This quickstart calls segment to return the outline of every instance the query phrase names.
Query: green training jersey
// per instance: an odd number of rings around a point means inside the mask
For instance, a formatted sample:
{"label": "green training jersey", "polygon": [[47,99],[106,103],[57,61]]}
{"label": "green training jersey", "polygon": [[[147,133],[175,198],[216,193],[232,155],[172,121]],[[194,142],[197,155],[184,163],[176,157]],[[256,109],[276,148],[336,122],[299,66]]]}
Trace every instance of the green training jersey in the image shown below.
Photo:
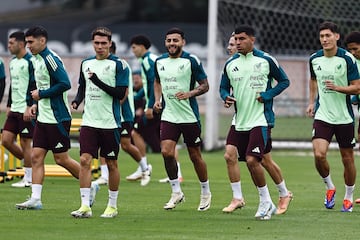
{"label": "green training jersey", "polygon": [[[360,59],[356,59],[357,67],[360,75]],[[358,109],[360,109],[359,98],[360,100],[360,95],[355,96],[357,95],[353,96],[355,97],[356,100],[357,98]]]}
{"label": "green training jersey", "polygon": [[[256,127],[267,126],[274,127],[275,121],[275,116],[273,110],[273,98],[278,95],[290,85],[288,77],[275,59],[267,53],[253,48],[253,51],[244,55],[240,53],[236,54],[225,63],[220,85],[220,96],[225,101],[227,97],[232,95],[236,99],[235,106],[235,112],[234,123],[236,131],[248,131]],[[264,101],[260,103],[257,99],[260,95]],[[278,82],[274,86],[274,80]]]}
{"label": "green training jersey", "polygon": [[26,110],[26,108],[31,106],[33,102],[31,96],[30,92],[31,88],[35,83],[34,75],[34,71],[32,63],[30,60],[32,55],[28,53],[22,58],[13,57],[9,64],[10,79],[11,83],[10,90],[10,110],[13,112],[24,113]]}
{"label": "green training jersey", "polygon": [[185,100],[178,100],[175,96],[176,93],[181,92],[187,92],[194,89],[196,82],[201,82],[207,79],[207,75],[205,73],[201,63],[197,57],[186,52],[182,52],[181,56],[177,58],[170,58],[168,54],[164,54],[157,59],[155,63],[155,77],[159,80],[162,87],[164,106],[161,118],[162,121],[167,121],[173,123],[192,123],[199,122],[199,113],[198,106],[195,96]]}
{"label": "green training jersey", "polygon": [[71,121],[71,114],[67,97],[67,92],[71,87],[71,83],[62,61],[56,53],[46,48],[38,54],[33,56],[32,60],[34,68],[34,74],[37,88],[39,91],[40,100],[38,102],[38,112],[37,121],[50,124],[57,124],[66,121]]}
{"label": "green training jersey", "polygon": [[147,52],[141,59],[140,57],[141,68],[141,72],[143,87],[145,99],[145,112],[148,108],[152,109],[155,101],[154,100],[154,90],[155,70],[154,72],[155,61],[157,57],[156,55],[150,52]]}
{"label": "green training jersey", "polygon": [[122,122],[134,122],[135,110],[134,101],[134,97],[133,82],[132,73],[131,69],[129,65],[126,61],[122,59],[123,62],[129,71],[128,82],[128,94],[124,102],[122,103],[121,108],[121,118]]}
{"label": "green training jersey", "polygon": [[354,122],[354,115],[351,103],[351,96],[346,94],[326,89],[325,82],[327,80],[333,81],[335,85],[342,86],[349,86],[351,81],[359,79],[359,74],[354,56],[342,48],[338,48],[336,55],[331,57],[325,57],[322,49],[311,55],[309,61],[311,78],[316,78],[318,89],[318,95],[315,104],[315,115],[314,119],[320,120],[332,124],[348,124]]}
{"label": "green training jersey", "polygon": [[86,126],[103,129],[113,129],[121,127],[121,111],[120,100],[110,95],[93,83],[89,78],[89,72],[96,73],[97,77],[105,84],[111,87],[128,86],[129,82],[129,67],[125,62],[114,55],[109,55],[108,59],[99,60],[94,57],[88,58],[82,61],[79,82],[82,87],[85,83],[85,89],[84,110],[82,118],[82,126]]}

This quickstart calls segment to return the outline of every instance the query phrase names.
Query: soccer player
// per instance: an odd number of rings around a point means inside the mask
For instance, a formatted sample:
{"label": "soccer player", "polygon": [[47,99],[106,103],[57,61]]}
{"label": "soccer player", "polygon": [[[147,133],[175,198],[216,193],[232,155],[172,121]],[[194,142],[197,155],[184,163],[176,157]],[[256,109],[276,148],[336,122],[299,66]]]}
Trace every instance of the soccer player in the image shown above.
{"label": "soccer player", "polygon": [[[354,32],[350,32],[345,38],[345,45],[347,49],[356,59],[356,60],[358,71],[360,71],[360,32],[358,31],[352,31]],[[358,106],[359,109],[360,107],[360,103],[359,105],[360,100],[359,95],[354,95],[352,98],[352,100],[353,104],[357,104]],[[358,142],[360,142],[360,125],[358,127]],[[359,198],[354,201],[358,204],[360,204],[360,198]],[[360,119],[359,122],[360,123]]]}
{"label": "soccer player", "polygon": [[[32,182],[31,151],[32,145],[31,147],[34,126],[35,122],[31,117],[30,108],[33,104],[33,100],[31,96],[30,92],[36,88],[34,76],[34,69],[31,60],[32,55],[26,51],[25,34],[21,31],[17,31],[9,34],[8,45],[9,52],[14,56],[10,62],[9,67],[11,85],[9,89],[9,94],[7,106],[7,116],[2,133],[2,145],[17,158],[23,160],[24,172],[24,176],[22,180],[11,185],[13,187],[30,187]],[[20,136],[20,146],[16,140],[18,133]]]}
{"label": "soccer player", "polygon": [[237,51],[236,41],[235,43],[234,33],[232,33],[231,37],[230,37],[228,42],[227,51],[230,56],[232,56],[239,51]]}
{"label": "soccer player", "polygon": [[353,208],[353,194],[356,175],[356,168],[354,162],[354,155],[353,148],[356,142],[354,135],[354,115],[351,104],[350,95],[360,93],[360,78],[356,63],[354,56],[345,50],[336,45],[340,37],[338,26],[334,23],[325,21],[319,25],[319,38],[322,49],[312,54],[309,60],[310,68],[310,87],[309,104],[306,111],[309,116],[314,117],[312,136],[313,151],[316,169],[321,177],[322,177],[326,187],[326,192],[324,204],[327,209],[333,209],[335,205],[335,200],[336,188],[332,180],[330,173],[330,167],[326,157],[329,145],[334,134],[339,145],[342,161],[344,168],[345,194],[341,211],[344,212],[351,212]]}
{"label": "soccer player", "polygon": [[41,196],[44,178],[44,160],[48,150],[52,151],[55,162],[69,171],[74,177],[78,178],[80,167],[79,163],[71,158],[68,153],[70,146],[69,132],[71,124],[71,113],[68,105],[67,92],[71,87],[69,78],[62,62],[58,55],[47,47],[48,34],[46,29],[40,26],[35,26],[28,29],[25,33],[25,40],[30,51],[34,55],[32,59],[34,68],[34,73],[37,89],[31,91],[31,96],[37,104],[33,104],[30,109],[31,115],[31,119],[37,117],[33,135],[32,160],[32,193],[30,199],[22,203],[16,204],[17,209],[42,209]]}
{"label": "soccer player", "polygon": [[[230,213],[246,205],[243,196],[241,186],[240,176],[240,172],[238,164],[238,160],[243,161],[246,159],[238,159],[238,155],[236,145],[231,145],[231,140],[230,138],[225,147],[225,152],[224,157],[226,161],[227,165],[228,174],[232,191],[233,193],[233,198],[230,203],[227,207],[223,208],[223,212]],[[279,192],[279,199],[276,214],[284,214],[287,210],[291,200],[293,199],[293,194],[287,188],[280,168],[273,160],[270,152],[265,154],[264,153],[261,163],[265,168],[273,180]],[[235,41],[234,32],[229,40],[227,48],[229,55],[233,56],[237,52],[237,46]],[[234,131],[234,129],[230,129],[228,137],[231,138],[232,131]],[[231,128],[235,125],[235,115],[234,115]],[[224,105],[227,109],[231,105],[226,104]]]}
{"label": "soccer player", "polygon": [[[289,81],[285,73],[274,58],[268,54],[254,48],[255,38],[255,30],[250,26],[242,25],[235,29],[234,36],[238,52],[225,63],[220,86],[220,95],[227,107],[235,104],[236,114],[235,112],[234,124],[230,129],[227,139],[227,148],[231,145],[236,146],[240,160],[246,160],[247,166],[252,177],[253,181],[259,192],[260,202],[255,218],[262,220],[269,220],[276,211],[276,208],[272,201],[266,182],[263,168],[261,164],[264,155],[270,153],[271,149],[271,140],[270,130],[274,125],[273,98],[278,95],[289,86]],[[231,168],[229,174],[230,181],[234,181],[235,189],[239,187],[240,179],[240,173],[235,171],[235,178],[231,173]],[[236,159],[234,148],[231,146],[231,151],[226,150],[225,159]],[[229,208],[230,212],[234,208],[243,206],[244,202],[239,201],[234,205],[230,204]],[[278,83],[274,87],[272,86],[275,79]],[[238,200],[242,200],[241,195]]]}
{"label": "soccer player", "polygon": [[206,163],[203,159],[201,153],[201,130],[198,106],[196,97],[207,92],[209,88],[206,74],[199,59],[195,56],[182,50],[185,43],[184,32],[178,28],[172,28],[166,33],[165,44],[168,53],[166,53],[157,58],[155,64],[155,80],[154,89],[155,97],[154,110],[158,112],[162,111],[161,118],[161,151],[164,161],[166,171],[169,178],[172,191],[170,200],[165,204],[164,209],[172,209],[185,199],[178,177],[178,168],[175,155],[176,145],[182,133],[191,160],[201,185],[201,190],[200,203],[198,207],[198,211],[205,211],[210,208],[211,202],[211,196]]}
{"label": "soccer player", "polygon": [[[129,79],[128,94],[126,98],[122,100],[121,105],[122,105],[121,110],[122,115],[121,122],[121,136],[120,140],[121,148],[126,152],[138,163],[141,170],[141,179],[140,186],[146,186],[150,181],[152,168],[151,164],[147,164],[144,158],[141,157],[141,154],[137,146],[133,145],[131,141],[131,134],[133,129],[134,121],[135,110],[133,92],[133,81],[131,68],[128,66],[130,72]],[[96,180],[94,182],[100,185],[107,184],[108,182],[108,171],[106,162],[104,157],[100,157],[101,176]],[[115,55],[116,51],[116,44],[112,41],[110,49],[110,53]],[[128,65],[124,59],[123,61]]]}
{"label": "soccer player", "polygon": [[[100,157],[104,157],[109,171],[108,190],[109,195],[107,207],[101,217],[106,218],[112,218],[118,215],[117,204],[118,190],[120,179],[117,160],[119,151],[121,122],[121,102],[127,95],[130,73],[127,63],[121,59],[110,53],[112,33],[107,27],[96,27],[91,34],[93,47],[96,55],[85,59],[81,62],[78,92],[75,99],[72,103],[72,108],[77,109],[80,103],[84,100],[84,109],[83,113],[79,139],[80,145],[80,185],[81,207],[77,210],[70,212],[72,216],[78,218],[87,218],[92,216],[90,200],[91,194],[91,163],[93,158],[97,158],[100,149]],[[97,184],[93,183],[96,189]]]}
{"label": "soccer player", "polygon": [[[130,43],[133,54],[139,59],[141,66],[141,74],[143,85],[143,90],[134,97],[138,98],[144,96],[145,100],[144,116],[142,117],[142,121],[139,121],[132,134],[134,142],[139,148],[146,162],[146,143],[150,146],[153,152],[160,152],[160,115],[153,111],[154,99],[154,81],[155,77],[154,64],[157,56],[150,51],[151,42],[147,36],[143,35],[134,35],[131,40]],[[134,173],[126,177],[127,180],[132,181],[141,178],[141,170],[139,167]],[[177,162],[178,166],[178,174],[180,181],[183,181],[179,162]],[[168,182],[169,178],[159,179],[159,182]]]}

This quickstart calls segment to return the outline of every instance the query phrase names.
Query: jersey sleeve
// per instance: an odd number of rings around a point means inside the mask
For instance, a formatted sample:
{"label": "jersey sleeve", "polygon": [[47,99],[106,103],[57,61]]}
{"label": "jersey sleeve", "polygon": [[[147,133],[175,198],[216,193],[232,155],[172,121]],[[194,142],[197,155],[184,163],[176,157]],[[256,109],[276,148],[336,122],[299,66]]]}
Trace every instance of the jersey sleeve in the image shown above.
{"label": "jersey sleeve", "polygon": [[221,99],[225,101],[228,96],[230,96],[230,92],[231,86],[229,78],[226,70],[227,66],[227,63],[224,67],[221,78],[219,91]]}
{"label": "jersey sleeve", "polygon": [[[279,65],[276,60],[271,57],[265,57],[268,61],[270,70],[269,76],[268,89],[264,92],[260,93],[260,95],[263,99],[265,101],[271,100],[282,92],[290,85],[290,82],[286,74],[282,68]],[[278,82],[275,87],[271,87],[271,83],[273,78],[274,79]]]}
{"label": "jersey sleeve", "polygon": [[41,98],[49,98],[61,95],[64,92],[70,89],[71,87],[70,79],[69,78],[67,72],[66,72],[62,62],[55,56],[50,54],[49,54],[44,58],[46,65],[47,69],[52,78],[53,84],[51,87],[45,90],[39,90],[40,99]]}

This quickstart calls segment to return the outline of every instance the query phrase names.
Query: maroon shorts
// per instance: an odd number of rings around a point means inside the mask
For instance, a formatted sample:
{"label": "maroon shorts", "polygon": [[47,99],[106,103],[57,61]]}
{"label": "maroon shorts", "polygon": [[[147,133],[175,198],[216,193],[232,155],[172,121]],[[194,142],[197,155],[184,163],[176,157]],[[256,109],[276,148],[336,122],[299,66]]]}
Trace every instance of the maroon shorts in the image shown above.
{"label": "maroon shorts", "polygon": [[127,138],[131,138],[131,132],[133,129],[133,124],[134,123],[126,121],[128,122],[121,122],[121,124],[120,133],[121,137]]}
{"label": "maroon shorts", "polygon": [[66,152],[70,147],[70,143],[69,132],[71,124],[71,121],[67,121],[56,124],[41,123],[37,121],[35,125],[33,137],[33,147],[37,147],[52,151],[54,153],[59,153]]}
{"label": "maroon shorts", "polygon": [[270,152],[272,148],[271,131],[271,127],[256,127],[248,131],[236,131],[234,125],[232,125],[228,133],[226,141],[226,145],[232,145],[237,147],[238,153],[238,161],[246,161],[246,156],[250,155],[251,156],[257,157],[260,161],[263,157],[263,155]]}
{"label": "maroon shorts", "polygon": [[85,126],[82,126],[80,130],[79,143],[80,141],[80,154],[86,153],[90,154],[94,158],[98,158],[98,151],[100,148],[100,157],[104,157],[105,159],[112,160],[117,160],[119,151],[120,133],[119,129],[102,129]]}
{"label": "maroon shorts", "polygon": [[320,120],[314,120],[313,127],[313,134],[312,139],[321,138],[326,140],[330,143],[331,141],[333,136],[335,135],[337,141],[340,148],[351,148],[355,146],[355,136],[354,132],[355,128],[353,123],[347,124],[330,124]]}
{"label": "maroon shorts", "polygon": [[160,143],[160,115],[155,113],[154,114],[154,118],[152,119],[145,119],[144,115],[135,119],[134,130],[142,136],[144,140],[150,147],[152,151],[153,152],[157,153],[161,152]]}
{"label": "maroon shorts", "polygon": [[161,128],[160,135],[161,141],[166,140],[172,140],[176,142],[178,141],[181,134],[182,134],[184,139],[184,143],[189,147],[196,147],[200,146],[202,142],[201,137],[201,129],[199,124],[197,123],[186,123],[178,124],[172,123],[165,121],[161,121],[160,130]]}
{"label": "maroon shorts", "polygon": [[3,129],[4,130],[14,133],[15,135],[19,134],[21,138],[32,138],[33,136],[35,121],[24,121],[23,118],[23,113],[13,112],[10,111],[5,122]]}

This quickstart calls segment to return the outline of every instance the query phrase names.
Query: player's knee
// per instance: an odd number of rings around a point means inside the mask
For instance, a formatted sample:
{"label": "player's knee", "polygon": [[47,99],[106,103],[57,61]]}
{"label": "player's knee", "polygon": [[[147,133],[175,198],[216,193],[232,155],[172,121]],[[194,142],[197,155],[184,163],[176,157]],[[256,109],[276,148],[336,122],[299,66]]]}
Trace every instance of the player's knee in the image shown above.
{"label": "player's knee", "polygon": [[230,154],[226,152],[225,151],[224,158],[227,164],[232,165],[236,163],[237,161],[237,156],[233,154]]}

